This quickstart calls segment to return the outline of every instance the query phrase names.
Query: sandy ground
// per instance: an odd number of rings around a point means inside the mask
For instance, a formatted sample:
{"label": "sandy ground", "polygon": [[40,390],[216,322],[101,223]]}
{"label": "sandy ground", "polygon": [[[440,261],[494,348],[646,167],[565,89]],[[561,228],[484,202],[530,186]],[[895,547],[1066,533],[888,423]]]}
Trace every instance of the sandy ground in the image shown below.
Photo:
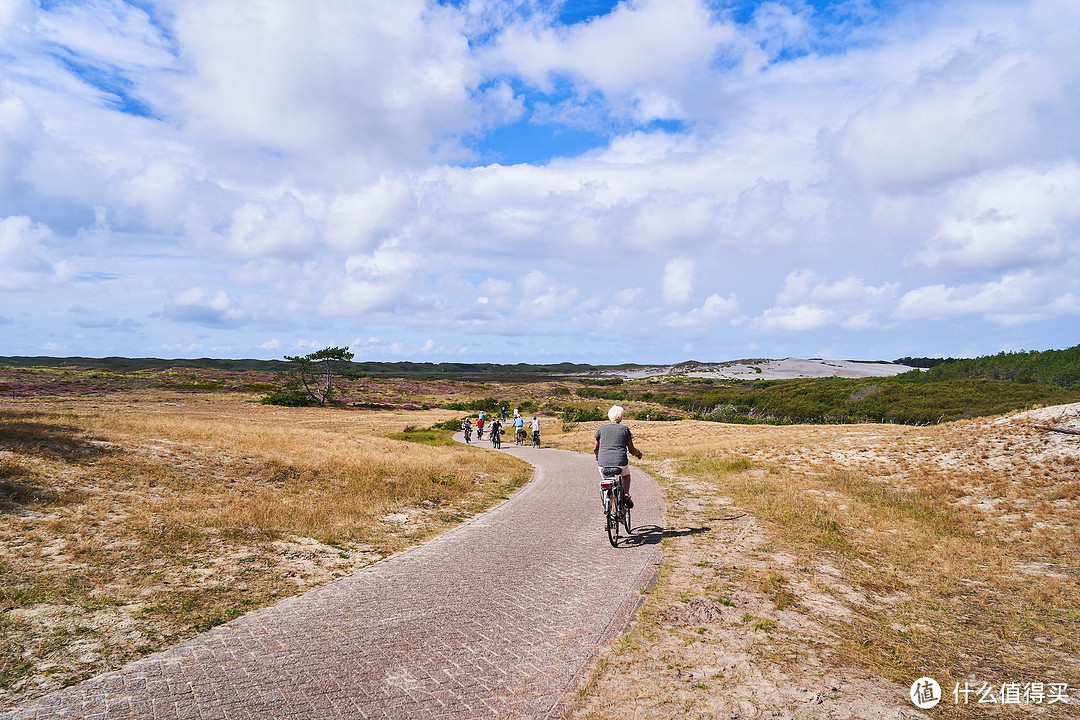
{"label": "sandy ground", "polygon": [[[907,700],[908,688],[854,668],[840,667],[829,659],[830,634],[820,620],[849,615],[852,610],[808,583],[797,586],[802,610],[779,610],[771,597],[744,582],[747,575],[778,573],[790,578],[801,570],[795,558],[772,551],[769,534],[749,515],[731,506],[731,499],[711,497],[709,485],[661,469],[677,498],[669,508],[675,541],[669,545],[664,577],[625,644],[613,647],[601,661],[602,669],[570,718],[574,720],[627,718],[748,720],[752,718],[802,719],[899,720],[931,717],[915,709]],[[814,580],[834,584],[843,583],[836,571],[820,567]],[[695,532],[707,524],[709,533]]]}
{"label": "sandy ground", "polygon": [[[669,525],[662,576],[630,632],[603,656],[570,717],[574,720],[628,718],[819,719],[899,719],[935,717],[916,708],[909,699],[910,687],[837,662],[829,651],[834,642],[829,623],[847,619],[888,598],[872,598],[847,583],[842,573],[824,561],[793,558],[780,549],[768,529],[726,497],[717,497],[713,485],[680,475],[674,460],[650,466],[667,487]],[[896,461],[889,454],[917,449],[932,463],[969,465],[972,451],[989,467],[1004,467],[1021,457],[1026,464],[1080,457],[1080,436],[1044,430],[1045,426],[1080,428],[1080,403],[967,422],[954,431],[980,439],[959,455],[933,443],[921,448],[900,448],[885,425],[879,437],[873,425],[850,429],[872,450],[873,462]],[[855,457],[847,427],[829,427],[816,441],[805,438],[797,444],[807,452],[856,466],[867,458]],[[1070,702],[1037,714],[1053,717],[1080,717],[1080,683],[1069,683]],[[960,708],[964,717],[1029,717],[1036,708],[1029,706],[1016,713],[988,707]],[[1062,578],[1080,572],[1079,568],[1056,566],[1021,569]],[[777,593],[792,592],[792,607],[780,607]],[[1080,664],[1076,658],[1062,658],[1062,668]],[[976,502],[981,495],[973,488],[965,500]],[[977,505],[993,515],[993,501]],[[782,578],[770,587],[769,578]]]}

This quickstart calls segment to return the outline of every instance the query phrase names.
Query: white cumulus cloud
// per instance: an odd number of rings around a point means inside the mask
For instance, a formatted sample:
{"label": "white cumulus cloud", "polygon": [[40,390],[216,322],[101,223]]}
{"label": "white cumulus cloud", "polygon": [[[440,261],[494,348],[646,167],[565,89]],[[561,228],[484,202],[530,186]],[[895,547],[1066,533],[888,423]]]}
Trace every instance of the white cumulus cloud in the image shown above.
{"label": "white cumulus cloud", "polygon": [[694,288],[693,282],[695,269],[695,261],[685,258],[678,258],[669,261],[666,265],[661,282],[661,294],[665,303],[672,306],[685,305],[692,296]]}
{"label": "white cumulus cloud", "polygon": [[1075,201],[1080,194],[1080,164],[1068,161],[1046,169],[1011,167],[978,175],[957,184],[948,194],[948,203],[939,220],[936,232],[916,258],[919,263],[931,267],[999,269],[1043,263],[1074,255],[1080,247],[1080,205]]}
{"label": "white cumulus cloud", "polygon": [[47,245],[52,236],[52,231],[42,223],[35,223],[25,216],[0,217],[0,289],[13,290],[37,288],[52,282],[66,280],[73,275],[74,269],[70,264],[60,259]]}

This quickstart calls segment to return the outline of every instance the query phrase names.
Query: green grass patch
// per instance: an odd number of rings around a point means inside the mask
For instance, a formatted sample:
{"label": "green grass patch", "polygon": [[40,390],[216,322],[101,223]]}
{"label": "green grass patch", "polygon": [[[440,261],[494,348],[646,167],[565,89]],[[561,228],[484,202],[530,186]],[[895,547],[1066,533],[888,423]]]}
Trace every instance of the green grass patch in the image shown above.
{"label": "green grass patch", "polygon": [[453,439],[451,430],[433,427],[421,429],[409,426],[402,432],[386,435],[390,439],[432,446],[453,446],[457,444]]}

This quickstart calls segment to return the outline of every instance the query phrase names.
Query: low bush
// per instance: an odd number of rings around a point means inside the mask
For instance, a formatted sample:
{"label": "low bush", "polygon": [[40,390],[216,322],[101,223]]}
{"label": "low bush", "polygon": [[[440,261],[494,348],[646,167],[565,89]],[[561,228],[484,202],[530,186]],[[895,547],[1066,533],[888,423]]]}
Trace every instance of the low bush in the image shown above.
{"label": "low bush", "polygon": [[260,401],[261,404],[291,407],[309,407],[315,404],[313,400],[303,391],[283,389],[263,397]]}
{"label": "low bush", "polygon": [[[460,430],[462,421],[459,419],[452,419],[437,423],[431,426],[431,430],[444,430],[455,431]],[[407,427],[405,431],[409,431]]]}
{"label": "low bush", "polygon": [[590,408],[575,406],[571,406],[563,409],[563,419],[564,423],[571,423],[601,421],[607,419],[606,411],[601,410],[597,405]]}

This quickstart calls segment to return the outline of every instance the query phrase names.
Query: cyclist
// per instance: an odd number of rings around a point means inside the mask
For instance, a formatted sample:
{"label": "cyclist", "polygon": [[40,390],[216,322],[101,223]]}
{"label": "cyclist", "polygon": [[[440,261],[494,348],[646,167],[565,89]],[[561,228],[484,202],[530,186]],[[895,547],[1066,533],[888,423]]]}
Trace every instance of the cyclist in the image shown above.
{"label": "cyclist", "polygon": [[520,415],[517,415],[515,410],[514,426],[515,428],[515,444],[521,445],[524,440],[525,431],[524,430],[524,422]]}
{"label": "cyclist", "polygon": [[594,452],[603,478],[603,467],[619,467],[622,472],[621,480],[624,497],[627,507],[632,508],[633,504],[630,494],[630,476],[628,462],[628,453],[640,459],[644,456],[634,445],[633,436],[629,428],[622,424],[624,409],[617,405],[610,408],[608,416],[611,423],[599,426],[594,436]]}
{"label": "cyclist", "polygon": [[471,421],[467,416],[463,421],[462,425],[462,429],[464,432],[465,439],[467,444],[471,442],[471,436],[472,428]]}
{"label": "cyclist", "polygon": [[531,422],[531,428],[533,441],[535,446],[539,447],[540,443],[539,439],[540,429],[540,424],[537,416],[534,416]]}
{"label": "cyclist", "polygon": [[483,411],[480,411],[476,425],[477,429],[477,434],[478,440],[483,440],[483,429],[485,420]]}
{"label": "cyclist", "polygon": [[500,420],[496,417],[490,425],[489,434],[493,447],[497,448],[501,448],[501,437],[502,429]]}

